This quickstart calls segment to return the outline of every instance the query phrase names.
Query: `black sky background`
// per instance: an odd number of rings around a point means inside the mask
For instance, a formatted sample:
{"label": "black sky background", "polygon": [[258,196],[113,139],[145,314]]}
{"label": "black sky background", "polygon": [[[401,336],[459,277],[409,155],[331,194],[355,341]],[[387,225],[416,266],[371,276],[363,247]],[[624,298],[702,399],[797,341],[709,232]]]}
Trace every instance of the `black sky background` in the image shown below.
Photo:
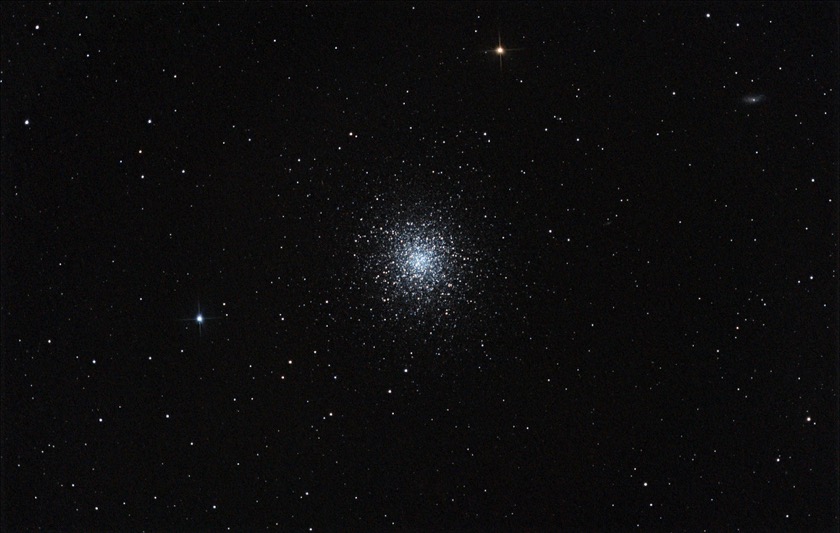
{"label": "black sky background", "polygon": [[[827,530],[838,527],[838,11],[836,3],[253,3],[9,3],[0,7],[2,219],[2,523],[9,530],[458,530],[663,529]],[[416,215],[459,244],[440,258],[458,280],[453,299],[429,292],[416,307],[384,299],[373,265],[396,259],[384,240],[359,238],[376,224],[397,231]],[[500,40],[508,48],[501,61],[493,51]]]}

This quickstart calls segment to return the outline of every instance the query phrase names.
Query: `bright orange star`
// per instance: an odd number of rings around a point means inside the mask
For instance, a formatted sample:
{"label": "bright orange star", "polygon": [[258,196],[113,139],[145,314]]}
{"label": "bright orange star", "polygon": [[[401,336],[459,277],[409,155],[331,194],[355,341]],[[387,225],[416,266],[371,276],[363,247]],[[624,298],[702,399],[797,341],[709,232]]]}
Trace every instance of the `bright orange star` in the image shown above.
{"label": "bright orange star", "polygon": [[497,47],[491,50],[487,50],[487,53],[492,52],[499,56],[499,66],[501,71],[503,67],[502,60],[504,55],[511,51],[522,50],[521,48],[505,48],[502,43],[500,33],[498,36],[498,43]]}

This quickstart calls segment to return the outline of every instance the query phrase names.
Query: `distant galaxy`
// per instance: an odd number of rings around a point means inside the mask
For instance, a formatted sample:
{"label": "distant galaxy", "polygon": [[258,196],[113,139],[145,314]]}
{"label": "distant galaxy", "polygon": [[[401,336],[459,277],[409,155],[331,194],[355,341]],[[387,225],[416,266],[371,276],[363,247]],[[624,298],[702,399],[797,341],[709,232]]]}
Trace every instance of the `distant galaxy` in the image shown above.
{"label": "distant galaxy", "polygon": [[766,100],[766,96],[763,94],[750,94],[743,96],[741,100],[744,104],[749,105],[757,105],[762,103]]}

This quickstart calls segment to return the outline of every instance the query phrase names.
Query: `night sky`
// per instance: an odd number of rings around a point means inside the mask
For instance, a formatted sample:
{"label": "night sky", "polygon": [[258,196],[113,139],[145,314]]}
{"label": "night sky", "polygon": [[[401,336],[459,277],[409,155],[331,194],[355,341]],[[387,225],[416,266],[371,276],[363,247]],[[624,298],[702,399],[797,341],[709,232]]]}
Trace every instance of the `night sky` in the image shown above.
{"label": "night sky", "polygon": [[560,530],[829,530],[840,527],[838,471],[838,144],[839,4],[452,3],[380,4],[8,3],[0,8],[2,183],[2,525],[7,530],[555,531]]}

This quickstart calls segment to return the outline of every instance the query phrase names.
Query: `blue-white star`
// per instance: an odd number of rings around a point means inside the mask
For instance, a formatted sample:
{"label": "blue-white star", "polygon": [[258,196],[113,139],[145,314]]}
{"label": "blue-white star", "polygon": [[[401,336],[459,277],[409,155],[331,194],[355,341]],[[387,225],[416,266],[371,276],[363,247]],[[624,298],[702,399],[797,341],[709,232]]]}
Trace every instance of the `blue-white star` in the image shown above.
{"label": "blue-white star", "polygon": [[208,317],[204,316],[199,305],[196,315],[192,318],[185,319],[181,319],[181,321],[188,322],[193,322],[198,325],[199,335],[201,336],[203,331],[202,327],[205,321],[215,319],[220,317]]}

